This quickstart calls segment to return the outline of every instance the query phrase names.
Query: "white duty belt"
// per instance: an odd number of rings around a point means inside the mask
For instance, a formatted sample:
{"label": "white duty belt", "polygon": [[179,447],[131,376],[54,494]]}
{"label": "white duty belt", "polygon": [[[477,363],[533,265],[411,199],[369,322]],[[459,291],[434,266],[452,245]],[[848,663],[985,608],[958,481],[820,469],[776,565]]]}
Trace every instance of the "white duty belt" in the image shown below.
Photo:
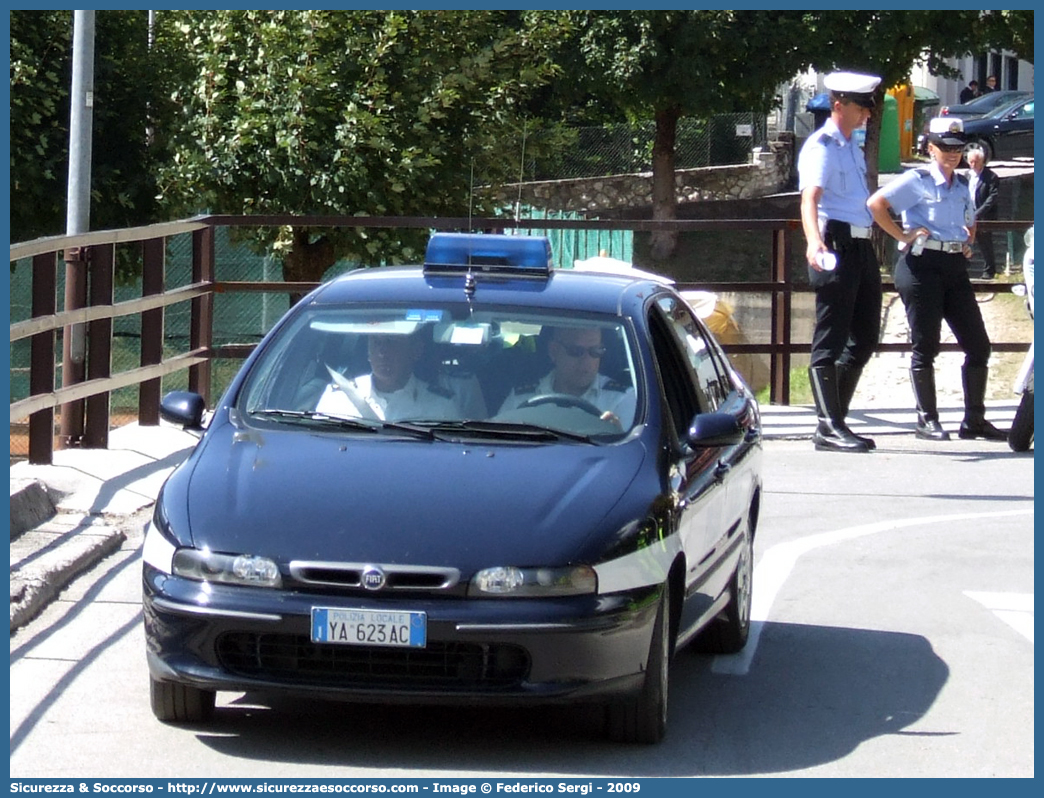
{"label": "white duty belt", "polygon": [[941,241],[930,239],[924,242],[924,249],[936,250],[951,254],[963,252],[964,242],[956,241]]}
{"label": "white duty belt", "polygon": [[835,224],[845,224],[849,227],[851,239],[871,239],[871,227],[862,227],[848,223],[840,222],[833,220],[826,220],[824,219],[820,221],[820,235],[825,237],[827,223],[831,221]]}

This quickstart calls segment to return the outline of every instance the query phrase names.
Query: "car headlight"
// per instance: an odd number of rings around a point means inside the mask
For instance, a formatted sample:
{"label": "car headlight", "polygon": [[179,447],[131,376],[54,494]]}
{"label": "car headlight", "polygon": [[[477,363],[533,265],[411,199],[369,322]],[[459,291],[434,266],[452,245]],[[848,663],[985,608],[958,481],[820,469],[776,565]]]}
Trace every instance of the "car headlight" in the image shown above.
{"label": "car headlight", "polygon": [[209,551],[189,548],[183,548],[176,551],[173,558],[173,573],[178,576],[193,580],[216,583],[264,587],[281,587],[281,578],[279,570],[275,562],[268,558],[243,554],[235,555],[214,553]]}
{"label": "car headlight", "polygon": [[561,568],[521,568],[510,566],[501,566],[482,569],[470,580],[468,595],[481,595],[491,597],[544,597],[592,594],[597,592],[597,577],[593,568],[586,566],[572,566]]}

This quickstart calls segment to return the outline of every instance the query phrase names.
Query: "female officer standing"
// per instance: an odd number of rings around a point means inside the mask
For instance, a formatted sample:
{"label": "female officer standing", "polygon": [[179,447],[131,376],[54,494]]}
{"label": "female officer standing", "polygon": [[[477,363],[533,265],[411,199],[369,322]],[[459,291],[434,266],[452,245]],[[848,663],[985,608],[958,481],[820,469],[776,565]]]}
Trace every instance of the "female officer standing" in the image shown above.
{"label": "female officer standing", "polygon": [[[941,323],[945,319],[966,356],[962,370],[965,412],[958,434],[961,439],[1007,440],[1005,435],[985,419],[985,397],[991,344],[968,276],[967,263],[975,233],[974,206],[966,177],[954,173],[961,159],[966,141],[961,118],[942,117],[931,120],[929,135],[930,166],[911,169],[873,194],[866,202],[879,226],[900,243],[901,253],[895,268],[895,283],[905,307],[912,342],[911,377],[917,408],[916,436],[931,440],[946,440],[950,437],[938,421],[933,363],[940,349]],[[902,213],[902,229],[888,211]]]}

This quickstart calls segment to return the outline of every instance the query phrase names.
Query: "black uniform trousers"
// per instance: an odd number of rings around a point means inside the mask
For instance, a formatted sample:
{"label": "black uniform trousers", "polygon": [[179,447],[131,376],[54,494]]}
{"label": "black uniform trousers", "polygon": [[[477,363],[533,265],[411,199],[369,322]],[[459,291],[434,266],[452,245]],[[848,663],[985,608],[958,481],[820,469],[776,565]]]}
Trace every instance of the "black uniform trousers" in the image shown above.
{"label": "black uniform trousers", "polygon": [[997,274],[995,253],[994,249],[992,232],[981,230],[977,234],[976,241],[984,260],[984,275],[993,276]]}
{"label": "black uniform trousers", "polygon": [[812,342],[810,366],[816,368],[835,364],[855,368],[862,368],[868,363],[877,346],[880,334],[882,293],[880,269],[870,240],[851,238],[849,224],[828,220],[823,241],[838,256],[837,268],[831,272],[820,272],[809,267],[809,281],[816,293],[816,320]]}
{"label": "black uniform trousers", "polygon": [[932,368],[940,348],[942,320],[945,320],[965,354],[965,365],[975,367],[986,367],[991,353],[991,344],[969,279],[966,258],[960,253],[946,253],[934,250],[925,250],[918,256],[908,254],[900,257],[895,268],[895,284],[905,307],[912,345],[911,369]]}

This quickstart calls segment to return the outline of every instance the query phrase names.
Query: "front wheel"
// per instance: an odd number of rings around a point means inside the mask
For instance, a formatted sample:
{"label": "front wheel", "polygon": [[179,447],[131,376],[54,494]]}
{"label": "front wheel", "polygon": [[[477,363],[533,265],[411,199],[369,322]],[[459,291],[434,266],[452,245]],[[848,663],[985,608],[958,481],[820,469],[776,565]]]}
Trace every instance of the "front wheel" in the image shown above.
{"label": "front wheel", "polygon": [[162,682],[150,677],[150,690],[151,708],[156,718],[161,721],[187,723],[208,721],[213,713],[216,695],[214,691],[204,690],[172,682]]}
{"label": "front wheel", "polygon": [[749,636],[752,600],[753,564],[753,538],[748,534],[741,546],[740,557],[729,583],[730,598],[725,610],[700,633],[693,642],[693,648],[700,653],[721,654],[734,654],[740,652],[745,646]]}
{"label": "front wheel", "polygon": [[666,734],[669,667],[671,648],[669,583],[664,583],[655,621],[642,690],[635,695],[608,705],[606,716],[606,729],[608,737],[615,742],[654,744],[659,743]]}
{"label": "front wheel", "polygon": [[1033,392],[1027,389],[1023,393],[1011,427],[1008,436],[1008,442],[1011,449],[1017,452],[1026,452],[1033,443],[1034,433],[1034,415]]}

